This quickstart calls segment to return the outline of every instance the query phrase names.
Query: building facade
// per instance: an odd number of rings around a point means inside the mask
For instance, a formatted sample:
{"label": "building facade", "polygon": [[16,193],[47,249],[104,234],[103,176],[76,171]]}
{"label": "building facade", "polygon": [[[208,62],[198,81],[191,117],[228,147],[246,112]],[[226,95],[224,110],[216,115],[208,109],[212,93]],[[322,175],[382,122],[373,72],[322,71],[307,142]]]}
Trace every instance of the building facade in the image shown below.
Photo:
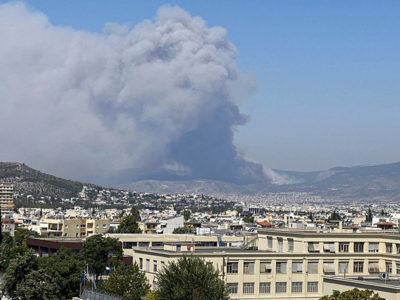
{"label": "building facade", "polygon": [[2,214],[7,213],[12,213],[13,211],[13,198],[14,186],[11,184],[4,183],[0,183],[0,202],[1,212]]}
{"label": "building facade", "polygon": [[157,271],[186,254],[203,257],[206,261],[211,263],[220,273],[221,278],[226,282],[232,299],[307,299],[316,300],[325,295],[332,294],[334,290],[344,291],[357,287],[364,289],[368,288],[377,291],[384,299],[400,299],[400,234],[396,233],[370,232],[332,232],[278,229],[259,230],[256,250],[247,250],[242,247],[208,247],[196,246],[196,241],[181,241],[173,242],[165,240],[162,247],[133,247],[129,252],[145,273],[150,283],[156,288],[155,275]]}
{"label": "building facade", "polygon": [[101,234],[106,233],[109,229],[109,219],[96,219],[74,218],[70,218],[68,219],[44,219],[39,222],[31,222],[37,225],[31,225],[30,229],[35,231],[44,236],[66,237],[79,238],[83,238],[88,237],[94,234]]}

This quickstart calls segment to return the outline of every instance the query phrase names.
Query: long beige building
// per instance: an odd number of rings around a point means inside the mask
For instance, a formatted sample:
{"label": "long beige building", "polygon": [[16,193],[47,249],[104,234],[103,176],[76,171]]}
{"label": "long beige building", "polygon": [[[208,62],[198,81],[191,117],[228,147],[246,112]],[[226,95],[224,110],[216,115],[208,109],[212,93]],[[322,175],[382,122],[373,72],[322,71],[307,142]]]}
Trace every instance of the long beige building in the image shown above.
{"label": "long beige building", "polygon": [[[131,255],[145,273],[150,283],[156,288],[155,274],[167,264],[187,254],[203,257],[206,261],[211,262],[215,268],[219,270],[221,278],[226,282],[232,299],[309,299],[316,300],[324,295],[331,294],[334,290],[343,291],[356,287],[360,289],[372,289],[386,299],[400,299],[400,234],[396,233],[370,232],[333,232],[278,229],[259,230],[258,239],[251,247],[246,247],[246,241],[243,247],[213,247],[202,246],[196,240],[197,236],[172,241],[170,237],[156,236],[158,243],[153,245],[147,239],[150,235],[141,235],[142,248],[140,244],[124,244],[124,251]],[[120,235],[120,240],[126,243],[128,238]]]}
{"label": "long beige building", "polygon": [[88,237],[94,234],[101,234],[106,233],[109,229],[109,219],[96,219],[74,218],[59,220],[61,219],[43,219],[39,221],[31,222],[36,225],[31,225],[29,229],[37,232],[43,236],[58,236],[63,237],[84,238]]}
{"label": "long beige building", "polygon": [[13,211],[13,198],[14,186],[11,184],[4,183],[0,183],[0,201],[1,213],[12,213]]}

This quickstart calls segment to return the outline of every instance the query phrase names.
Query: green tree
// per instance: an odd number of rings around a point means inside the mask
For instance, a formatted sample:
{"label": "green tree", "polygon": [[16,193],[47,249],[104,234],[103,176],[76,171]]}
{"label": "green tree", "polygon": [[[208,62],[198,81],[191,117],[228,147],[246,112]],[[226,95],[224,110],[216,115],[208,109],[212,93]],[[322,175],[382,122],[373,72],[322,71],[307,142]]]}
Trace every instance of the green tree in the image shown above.
{"label": "green tree", "polygon": [[137,222],[141,221],[140,213],[138,207],[134,206],[131,209],[131,214],[135,219]]}
{"label": "green tree", "polygon": [[371,209],[372,208],[369,208],[366,216],[366,222],[372,222],[373,216]]}
{"label": "green tree", "polygon": [[339,213],[335,210],[331,213],[331,214],[329,218],[329,220],[340,220],[338,221],[342,220],[342,219]]}
{"label": "green tree", "polygon": [[21,290],[21,285],[23,286],[27,279],[29,274],[34,271],[38,271],[38,259],[35,254],[32,250],[28,250],[24,255],[20,255],[16,258],[11,260],[9,265],[7,269],[3,275],[3,282],[1,285],[2,294],[11,299],[21,299],[18,290]]}
{"label": "green tree", "polygon": [[314,221],[314,217],[312,212],[311,212],[308,217],[310,220],[312,224]]}
{"label": "green tree", "polygon": [[23,228],[17,228],[15,231],[15,242],[17,246],[22,246],[26,247],[27,245],[27,238],[31,236],[37,237],[40,235],[35,231],[31,231],[27,229]]}
{"label": "green tree", "polygon": [[246,216],[243,218],[243,222],[248,223],[253,223],[254,221],[254,217],[252,216]]}
{"label": "green tree", "polygon": [[117,295],[122,296],[122,300],[141,300],[141,297],[145,296],[150,290],[150,286],[147,281],[146,276],[144,272],[140,271],[138,266],[136,262],[127,268],[120,266],[114,271],[110,275],[107,281],[102,285],[102,289],[107,292]]}
{"label": "green tree", "polygon": [[97,276],[103,273],[106,267],[108,258],[110,257],[114,258],[115,263],[113,264],[118,264],[118,262],[122,261],[122,250],[121,246],[118,242],[118,239],[108,237],[106,238],[101,235],[92,235],[83,243],[83,247],[84,259],[88,266],[90,273],[94,274]]}
{"label": "green tree", "polygon": [[193,229],[189,227],[185,226],[183,227],[179,227],[174,229],[172,233],[175,234],[193,234]]}
{"label": "green tree", "polygon": [[189,210],[183,210],[179,213],[184,217],[185,221],[188,221],[191,217],[191,211]]}
{"label": "green tree", "polygon": [[139,227],[136,217],[130,214],[131,215],[126,216],[118,227],[116,231],[116,233],[141,233],[142,231]]}
{"label": "green tree", "polygon": [[225,300],[230,299],[225,283],[219,276],[219,272],[213,268],[212,264],[207,264],[202,258],[186,255],[176,261],[169,263],[165,268],[156,274],[156,279],[158,288],[156,294],[156,299],[169,300]]}
{"label": "green tree", "polygon": [[24,283],[17,286],[16,293],[17,299],[24,300],[57,300],[63,298],[59,298],[60,292],[55,278],[51,277],[45,270],[35,270],[28,274]]}
{"label": "green tree", "polygon": [[157,300],[157,292],[155,291],[152,291],[148,292],[145,296],[140,299],[144,300]]}
{"label": "green tree", "polygon": [[347,291],[340,293],[339,291],[335,291],[332,295],[328,296],[324,296],[319,299],[322,300],[352,300],[356,299],[365,300],[384,300],[384,298],[379,297],[379,294],[375,293],[371,290],[360,290],[356,288],[355,289]]}
{"label": "green tree", "polygon": [[82,255],[76,254],[71,254],[71,250],[64,247],[61,247],[54,255],[40,259],[39,262],[39,270],[44,271],[49,276],[54,279],[56,286],[57,294],[57,299],[63,300],[70,299],[73,297],[78,296],[79,292],[80,277],[83,273],[84,264]]}

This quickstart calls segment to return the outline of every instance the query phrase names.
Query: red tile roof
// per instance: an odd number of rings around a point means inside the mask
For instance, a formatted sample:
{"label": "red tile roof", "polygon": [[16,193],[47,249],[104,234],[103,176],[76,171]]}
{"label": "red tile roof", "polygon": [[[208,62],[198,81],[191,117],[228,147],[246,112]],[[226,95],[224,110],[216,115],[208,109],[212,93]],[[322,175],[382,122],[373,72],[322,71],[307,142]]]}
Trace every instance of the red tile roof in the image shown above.
{"label": "red tile roof", "polygon": [[268,222],[255,222],[258,224],[262,226],[263,227],[273,227],[275,226]]}

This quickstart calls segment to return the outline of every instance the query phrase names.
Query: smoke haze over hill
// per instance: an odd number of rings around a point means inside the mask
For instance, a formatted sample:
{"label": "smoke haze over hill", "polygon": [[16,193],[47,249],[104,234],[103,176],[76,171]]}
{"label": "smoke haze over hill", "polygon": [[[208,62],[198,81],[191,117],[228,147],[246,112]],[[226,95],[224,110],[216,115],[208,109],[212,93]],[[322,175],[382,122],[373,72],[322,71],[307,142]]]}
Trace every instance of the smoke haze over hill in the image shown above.
{"label": "smoke haze over hill", "polygon": [[196,177],[245,184],[265,181],[265,176],[261,165],[246,160],[237,150],[233,142],[235,127],[245,125],[248,121],[248,117],[240,113],[237,103],[256,87],[256,79],[252,76],[241,72],[234,63],[238,53],[234,45],[227,40],[227,31],[220,27],[209,28],[204,20],[199,17],[194,17],[179,7],[160,7],[154,20],[146,20],[132,28],[117,24],[106,24],[102,35],[52,25],[44,14],[31,10],[21,3],[0,4],[0,82],[2,113],[0,139],[7,142],[0,147],[0,155],[3,161],[14,161],[25,162],[44,171],[69,178],[83,179],[90,175],[130,168],[137,168],[150,170],[167,166],[188,171]]}

